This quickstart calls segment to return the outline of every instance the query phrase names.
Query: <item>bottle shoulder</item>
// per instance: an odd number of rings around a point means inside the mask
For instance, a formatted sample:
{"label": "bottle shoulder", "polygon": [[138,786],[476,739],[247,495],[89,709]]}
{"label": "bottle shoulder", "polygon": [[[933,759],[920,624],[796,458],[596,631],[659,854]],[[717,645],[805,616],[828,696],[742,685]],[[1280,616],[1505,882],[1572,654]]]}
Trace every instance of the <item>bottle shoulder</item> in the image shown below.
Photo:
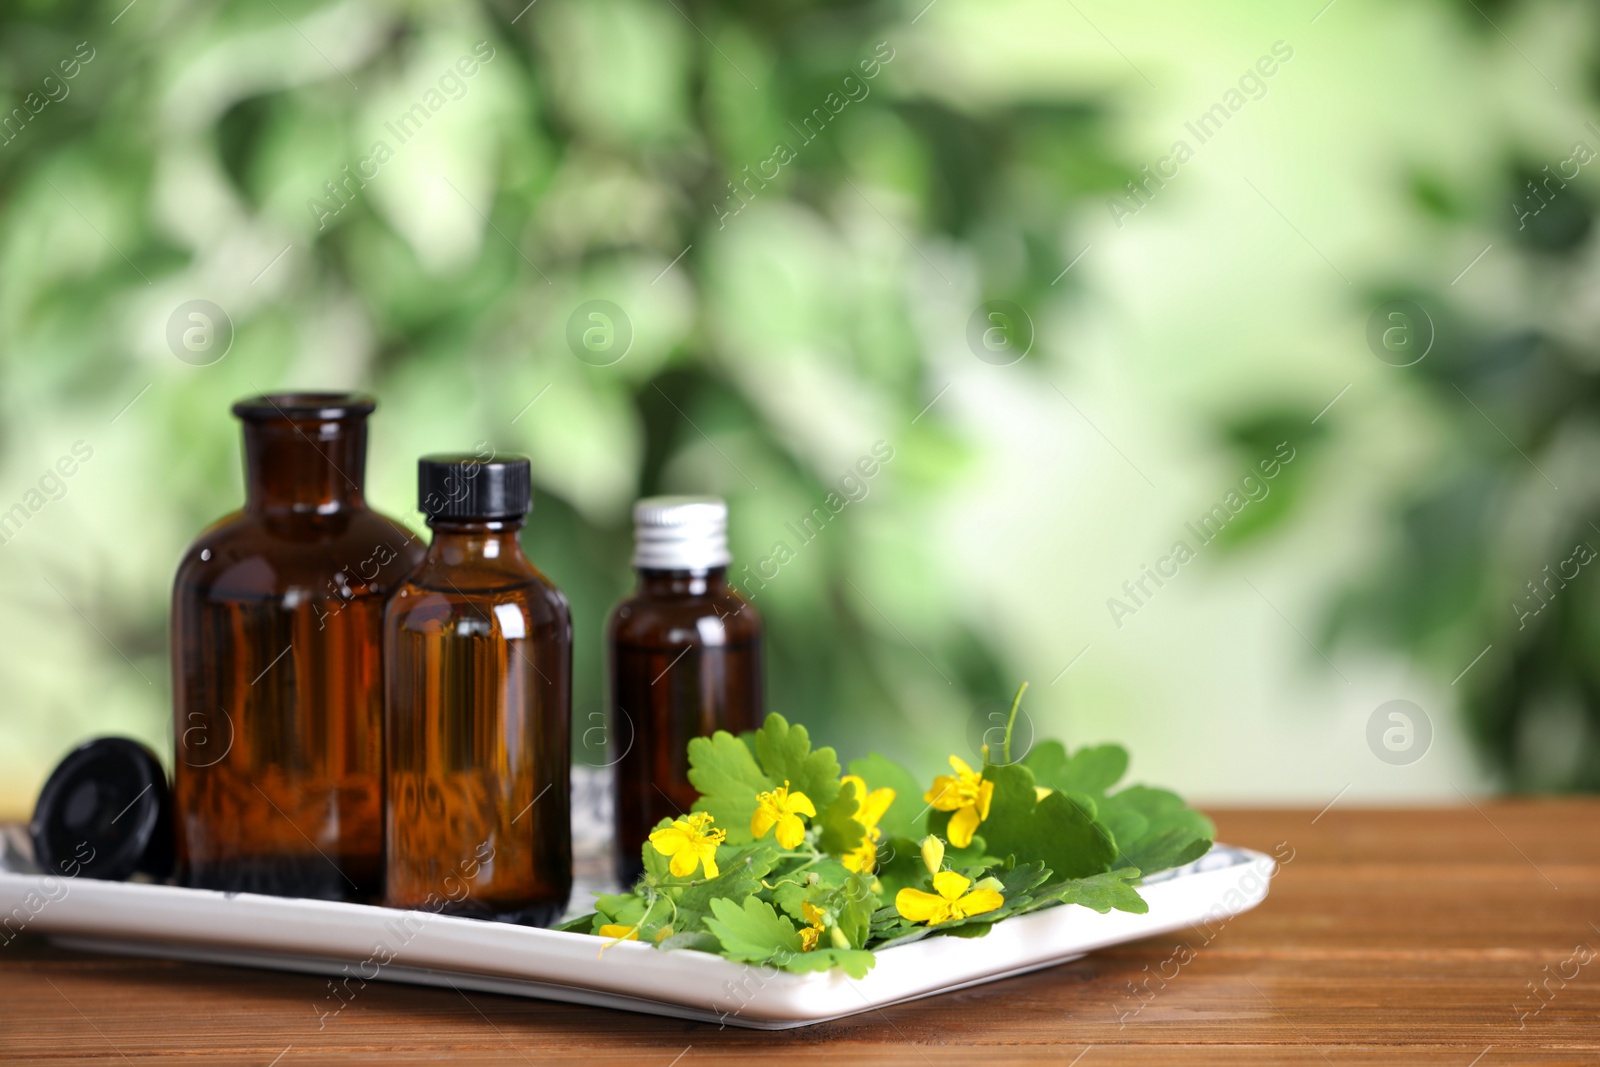
{"label": "bottle shoulder", "polygon": [[646,647],[682,647],[688,645],[729,645],[759,640],[762,628],[761,618],[755,607],[732,590],[701,596],[655,598],[636,593],[620,602],[613,610],[608,621],[607,633],[611,643]]}
{"label": "bottle shoulder", "polygon": [[542,634],[571,641],[571,613],[564,595],[544,580],[468,590],[408,579],[390,594],[385,603],[385,627],[387,631],[432,634],[447,632],[464,637],[497,636],[508,640]]}
{"label": "bottle shoulder", "polygon": [[418,565],[408,573],[405,579],[406,586],[416,591],[468,596],[498,596],[504,594],[519,594],[546,598],[566,606],[566,597],[550,578],[524,557],[509,557],[497,559],[479,558],[464,562],[446,561],[426,552]]}
{"label": "bottle shoulder", "polygon": [[436,545],[425,552],[419,564],[409,572],[396,590],[396,595],[403,591],[409,596],[435,594],[455,600],[494,602],[523,600],[542,603],[554,612],[569,612],[568,601],[557,585],[521,552],[494,557],[451,557],[440,552]]}
{"label": "bottle shoulder", "polygon": [[177,598],[252,599],[273,598],[298,589],[314,596],[388,592],[421,560],[425,548],[419,538],[402,524],[363,507],[332,515],[267,517],[236,510],[206,527],[188,547],[177,568],[173,592]]}

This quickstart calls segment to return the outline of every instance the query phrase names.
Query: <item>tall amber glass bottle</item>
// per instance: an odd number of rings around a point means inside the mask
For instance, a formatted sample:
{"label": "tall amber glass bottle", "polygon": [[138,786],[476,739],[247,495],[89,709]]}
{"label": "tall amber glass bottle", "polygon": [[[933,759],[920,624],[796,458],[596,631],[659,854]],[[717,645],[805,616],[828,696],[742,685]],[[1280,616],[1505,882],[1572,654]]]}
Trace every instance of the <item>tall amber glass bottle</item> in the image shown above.
{"label": "tall amber glass bottle", "polygon": [[385,595],[421,557],[424,548],[413,532],[366,507],[363,486],[370,398],[359,394],[301,393],[256,397],[233,405],[244,426],[246,506],[202,531],[179,565],[173,593],[172,644],[176,746],[174,803],[181,877],[195,887],[334,899],[368,899],[381,893],[382,733],[381,617]]}
{"label": "tall amber glass bottle", "polygon": [[760,617],[727,581],[726,503],[714,497],[663,496],[639,500],[635,506],[637,590],[613,610],[608,626],[612,730],[616,775],[616,829],[618,873],[630,885],[642,871],[640,850],[649,832],[661,819],[687,812],[698,794],[689,781],[686,751],[688,740],[724,729],[736,733],[760,726],[764,711]]}
{"label": "tall amber glass bottle", "polygon": [[566,907],[572,878],[569,783],[572,631],[567,600],[525,555],[517,537],[531,505],[530,466],[526,458],[434,455],[419,461],[419,497],[435,536],[422,563],[389,598],[384,621],[387,663],[387,904],[548,926]]}

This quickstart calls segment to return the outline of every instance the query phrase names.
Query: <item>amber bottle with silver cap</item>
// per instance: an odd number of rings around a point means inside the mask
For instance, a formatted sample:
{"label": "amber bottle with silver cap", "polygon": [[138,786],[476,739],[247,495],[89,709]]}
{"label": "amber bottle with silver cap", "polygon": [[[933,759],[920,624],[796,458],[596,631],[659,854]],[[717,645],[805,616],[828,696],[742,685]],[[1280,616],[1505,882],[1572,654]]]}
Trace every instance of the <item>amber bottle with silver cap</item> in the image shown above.
{"label": "amber bottle with silver cap", "polygon": [[761,622],[754,608],[728,584],[727,505],[720,498],[700,496],[660,496],[640,500],[634,506],[636,590],[615,608],[607,624],[613,757],[616,770],[616,822],[619,875],[629,885],[641,874],[641,845],[660,819],[686,814],[698,794],[688,780],[687,741],[722,729],[736,733],[759,726],[764,713]]}

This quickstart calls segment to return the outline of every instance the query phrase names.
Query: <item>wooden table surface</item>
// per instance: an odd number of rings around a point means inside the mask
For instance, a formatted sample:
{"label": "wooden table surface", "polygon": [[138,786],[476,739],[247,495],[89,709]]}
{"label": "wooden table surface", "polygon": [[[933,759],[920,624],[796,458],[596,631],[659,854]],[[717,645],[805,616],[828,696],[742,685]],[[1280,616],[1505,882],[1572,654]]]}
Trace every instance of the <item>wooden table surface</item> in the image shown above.
{"label": "wooden table surface", "polygon": [[1280,855],[1282,863],[1266,904],[1218,929],[1159,936],[1048,970],[814,1027],[782,1032],[759,1032],[544,1002],[374,983],[321,1030],[316,1011],[326,990],[318,977],[73,953],[25,936],[0,949],[0,1059],[13,1062],[198,1060],[256,1065],[442,1059],[514,1063],[655,1064],[682,1067],[711,1062],[973,1064],[1410,1064],[1492,1067],[1503,1064],[1597,1064],[1600,1049],[1600,801],[1516,801],[1422,810],[1214,811],[1222,840]]}

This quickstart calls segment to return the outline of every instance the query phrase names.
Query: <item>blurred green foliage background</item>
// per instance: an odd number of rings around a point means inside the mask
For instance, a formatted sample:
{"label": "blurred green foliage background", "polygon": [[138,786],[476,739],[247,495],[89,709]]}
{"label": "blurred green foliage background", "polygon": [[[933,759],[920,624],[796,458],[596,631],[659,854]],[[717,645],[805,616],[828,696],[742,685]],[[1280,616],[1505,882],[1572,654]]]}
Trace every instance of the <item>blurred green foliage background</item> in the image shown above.
{"label": "blurred green foliage background", "polygon": [[[234,398],[280,389],[361,387],[376,394],[368,499],[414,524],[414,457],[484,441],[533,456],[537,504],[525,543],[574,603],[579,733],[601,708],[601,625],[630,582],[628,506],[644,493],[714,491],[730,499],[737,566],[764,564],[771,704],[852,756],[873,747],[928,764],[977,736],[1023,677],[1037,732],[1130,743],[1138,772],[1210,798],[1316,800],[1357,784],[1357,795],[1456,798],[1456,790],[1594,788],[1600,781],[1595,577],[1529,587],[1600,535],[1595,465],[1596,167],[1573,164],[1578,141],[1599,152],[1595,12],[1574,3],[1205,5],[1129,10],[1108,3],[635,0],[56,3],[20,0],[0,16],[0,368],[0,507],[27,510],[0,550],[8,610],[0,621],[0,811],[23,812],[51,763],[76,739],[116,731],[170,746],[165,617],[173,567],[192,534],[243,499]],[[1368,718],[1387,699],[1412,700],[1431,723],[1431,748],[1409,764],[1373,758]],[[1282,443],[1295,457],[1210,545],[1185,532]],[[791,530],[881,441],[894,455],[813,541]],[[1123,591],[1185,537],[1198,551],[1169,582]],[[197,353],[180,343],[195,299],[226,314]],[[1373,318],[1404,325],[1397,347],[1368,343]],[[46,472],[76,445],[93,453],[69,478]]]}

